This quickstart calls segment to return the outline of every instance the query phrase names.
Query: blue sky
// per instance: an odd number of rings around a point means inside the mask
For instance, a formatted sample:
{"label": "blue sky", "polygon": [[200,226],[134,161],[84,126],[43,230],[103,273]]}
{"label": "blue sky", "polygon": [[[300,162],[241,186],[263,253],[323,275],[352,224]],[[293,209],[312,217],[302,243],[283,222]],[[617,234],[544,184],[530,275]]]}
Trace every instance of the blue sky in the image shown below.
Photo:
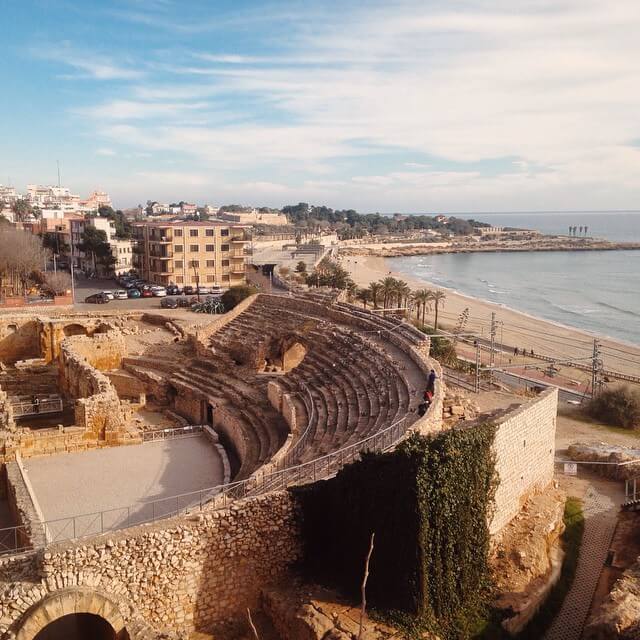
{"label": "blue sky", "polygon": [[66,0],[4,0],[0,37],[0,141],[0,182],[23,188],[29,182],[54,183],[59,159],[64,183],[83,195],[94,188],[107,189],[120,207],[151,199],[280,206],[300,200],[368,211],[483,211],[639,208],[640,198],[640,4],[635,0],[497,0],[377,2],[249,2],[157,0],[78,1]]}

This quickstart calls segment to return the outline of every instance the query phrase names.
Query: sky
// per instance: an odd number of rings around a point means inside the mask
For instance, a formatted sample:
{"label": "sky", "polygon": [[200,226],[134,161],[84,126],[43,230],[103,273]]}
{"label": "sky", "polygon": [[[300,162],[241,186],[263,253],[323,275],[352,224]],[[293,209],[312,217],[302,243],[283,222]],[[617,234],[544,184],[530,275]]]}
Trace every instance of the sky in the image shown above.
{"label": "sky", "polygon": [[407,212],[640,209],[640,2],[636,0],[445,0],[295,2],[204,0],[3,0],[0,24],[0,182],[23,189],[27,183],[55,184],[59,160],[63,184],[84,196],[94,189],[108,190],[117,206],[128,207],[151,200],[227,204],[232,202],[276,207],[301,201],[362,211]]}

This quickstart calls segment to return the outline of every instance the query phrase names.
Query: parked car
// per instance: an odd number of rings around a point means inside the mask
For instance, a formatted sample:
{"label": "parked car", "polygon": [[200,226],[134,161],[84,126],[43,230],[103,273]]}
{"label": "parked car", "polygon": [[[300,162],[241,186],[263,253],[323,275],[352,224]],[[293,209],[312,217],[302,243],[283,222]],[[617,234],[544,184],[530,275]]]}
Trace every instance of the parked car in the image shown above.
{"label": "parked car", "polygon": [[126,300],[128,296],[127,295],[127,291],[125,290],[118,290],[114,292],[114,298],[118,300]]}
{"label": "parked car", "polygon": [[179,297],[181,298],[177,298],[177,303],[179,307],[189,307],[191,306],[191,302],[189,298],[185,297]]}
{"label": "parked car", "polygon": [[223,294],[224,293],[224,289],[222,287],[218,286],[214,286],[210,287],[210,293],[214,295],[219,296]]}
{"label": "parked car", "polygon": [[149,298],[153,297],[153,293],[152,293],[151,289],[143,289],[140,291],[142,299],[143,298]]}
{"label": "parked car", "polygon": [[103,293],[99,293],[93,294],[85,298],[84,302],[94,304],[104,304],[109,302],[109,298]]}
{"label": "parked car", "polygon": [[179,307],[177,300],[173,298],[166,297],[162,299],[160,304],[161,308],[175,309]]}
{"label": "parked car", "polygon": [[153,296],[158,297],[166,297],[167,295],[167,291],[165,287],[159,286],[155,286],[151,288],[151,289]]}
{"label": "parked car", "polygon": [[114,293],[111,291],[101,291],[103,292],[99,292],[104,296],[106,296],[108,300],[113,300],[114,298]]}
{"label": "parked car", "polygon": [[188,285],[184,287],[183,291],[184,295],[192,295],[196,293],[196,289],[192,286],[190,285]]}
{"label": "parked car", "polygon": [[182,293],[182,289],[178,286],[174,284],[171,284],[166,287],[167,294],[170,295],[181,295]]}
{"label": "parked car", "polygon": [[135,288],[132,288],[127,291],[127,297],[131,299],[136,298],[136,299],[141,297],[141,294],[139,290]]}
{"label": "parked car", "polygon": [[201,285],[197,287],[196,293],[200,294],[201,295],[205,294],[209,294],[212,292],[211,291],[210,287],[202,285]]}

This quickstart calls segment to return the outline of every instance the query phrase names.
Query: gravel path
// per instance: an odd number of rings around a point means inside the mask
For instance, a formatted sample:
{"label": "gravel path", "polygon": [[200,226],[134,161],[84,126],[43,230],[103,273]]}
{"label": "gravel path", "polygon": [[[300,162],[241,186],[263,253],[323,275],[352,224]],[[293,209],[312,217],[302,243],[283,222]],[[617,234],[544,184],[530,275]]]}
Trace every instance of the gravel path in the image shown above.
{"label": "gravel path", "polygon": [[[54,524],[49,524],[49,533],[52,540],[92,534],[115,527],[128,526],[179,510],[200,501],[198,494],[175,500],[174,496],[213,487],[223,482],[223,466],[218,452],[204,435],[199,435],[136,445],[115,447],[29,459],[25,461],[26,470],[46,521],[59,520]],[[77,514],[98,514],[81,516],[71,520]]]}
{"label": "gravel path", "polygon": [[600,574],[605,561],[615,528],[619,505],[623,499],[622,491],[611,484],[611,492],[607,495],[590,486],[584,499],[585,528],[576,573],[572,587],[566,596],[561,609],[545,637],[546,640],[580,640]]}

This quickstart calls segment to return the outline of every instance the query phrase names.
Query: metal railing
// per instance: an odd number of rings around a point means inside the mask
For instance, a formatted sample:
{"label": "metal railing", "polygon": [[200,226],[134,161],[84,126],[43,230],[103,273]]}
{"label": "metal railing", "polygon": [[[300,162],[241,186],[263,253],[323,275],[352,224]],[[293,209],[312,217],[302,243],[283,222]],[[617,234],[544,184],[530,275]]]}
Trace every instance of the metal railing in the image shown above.
{"label": "metal railing", "polygon": [[204,431],[203,425],[189,425],[181,427],[177,427],[147,431],[142,433],[142,438],[143,442],[151,442],[161,440],[173,439],[196,434]]}
{"label": "metal railing", "polygon": [[39,398],[34,401],[20,401],[11,403],[14,417],[18,417],[38,415],[42,414],[59,413],[63,411],[63,402],[60,396],[49,398]]}
{"label": "metal railing", "polygon": [[[383,452],[397,444],[405,434],[406,416],[382,430],[348,446],[307,462],[262,475],[254,475],[247,479],[190,492],[126,506],[42,522],[34,522],[30,528],[43,527],[47,544],[93,536],[180,515],[186,515],[208,510],[226,507],[235,500],[289,487],[332,477],[345,465],[355,461],[365,452]],[[21,526],[0,530],[0,556],[38,548],[32,544],[19,541],[27,539],[29,529]],[[185,432],[183,428],[161,430],[175,432]],[[296,455],[301,452],[297,448]]]}

